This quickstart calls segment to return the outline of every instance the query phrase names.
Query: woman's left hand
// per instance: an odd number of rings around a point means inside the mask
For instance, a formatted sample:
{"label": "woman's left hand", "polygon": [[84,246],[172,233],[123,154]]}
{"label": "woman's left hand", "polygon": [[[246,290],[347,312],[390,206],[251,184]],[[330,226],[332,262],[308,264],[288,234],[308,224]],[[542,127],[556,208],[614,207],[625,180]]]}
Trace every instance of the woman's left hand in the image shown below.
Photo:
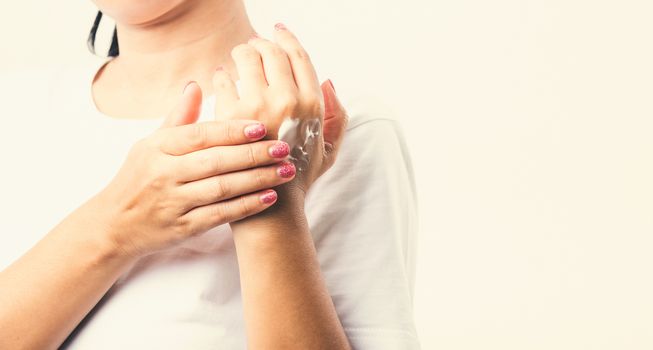
{"label": "woman's left hand", "polygon": [[333,164],[342,140],[347,122],[347,115],[339,102],[329,81],[320,85],[310,59],[294,35],[279,23],[275,28],[274,42],[255,37],[247,43],[236,46],[232,51],[240,81],[240,92],[224,70],[217,71],[214,77],[216,100],[216,117],[260,119],[266,126],[270,138],[278,138],[280,125],[288,118],[320,121],[321,129],[313,140],[308,163],[301,163],[304,167],[291,181],[275,188],[279,196],[278,203],[262,212],[230,223],[237,254],[241,291],[248,344],[251,349],[286,349],[290,348],[351,349],[322,276],[304,206],[306,192],[316,179]]}
{"label": "woman's left hand", "polygon": [[[250,39],[248,43],[236,46],[231,52],[240,80],[240,95],[229,74],[224,70],[219,68],[214,75],[214,84],[216,96],[216,119],[244,118],[261,120],[268,129],[268,137],[275,139],[279,137],[279,127],[286,118],[302,119],[319,119],[321,128],[309,151],[307,168],[298,172],[294,180],[285,185],[283,189],[299,196],[302,201],[305,194],[316,179],[332,166],[335,160],[347,123],[347,114],[337,98],[332,84],[329,79],[320,85],[316,72],[308,55],[293,33],[281,24],[276,24],[274,34],[274,42],[257,36]],[[287,171],[296,172],[295,166],[289,162]]]}

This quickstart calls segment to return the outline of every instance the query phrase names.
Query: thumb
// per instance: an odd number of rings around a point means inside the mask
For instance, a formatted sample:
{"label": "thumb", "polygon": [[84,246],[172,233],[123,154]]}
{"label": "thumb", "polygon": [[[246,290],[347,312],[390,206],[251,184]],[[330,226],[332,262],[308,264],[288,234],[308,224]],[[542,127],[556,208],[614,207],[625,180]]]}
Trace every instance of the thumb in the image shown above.
{"label": "thumb", "polygon": [[161,128],[171,127],[195,123],[199,117],[202,101],[202,92],[200,87],[195,81],[191,81],[186,86],[183,91],[181,98],[174,109],[166,118],[161,126]]}
{"label": "thumb", "polygon": [[338,150],[343,139],[348,121],[348,116],[346,111],[340,102],[335,92],[333,84],[330,79],[329,79],[320,85],[324,96],[325,106],[325,113],[323,129],[326,155],[328,163],[332,164],[335,159]]}

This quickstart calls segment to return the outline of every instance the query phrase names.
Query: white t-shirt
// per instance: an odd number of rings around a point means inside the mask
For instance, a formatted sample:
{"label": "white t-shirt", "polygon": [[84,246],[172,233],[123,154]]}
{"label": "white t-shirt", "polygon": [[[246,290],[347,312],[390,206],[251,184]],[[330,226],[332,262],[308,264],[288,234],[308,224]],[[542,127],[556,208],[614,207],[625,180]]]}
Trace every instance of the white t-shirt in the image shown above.
{"label": "white t-shirt", "polygon": [[[324,278],[340,319],[354,349],[419,349],[412,312],[416,234],[416,196],[410,160],[399,124],[371,101],[344,98],[343,102],[351,118],[336,164],[313,185],[306,198],[306,211]],[[113,118],[97,111],[91,96],[91,80],[104,60],[90,55],[87,64],[61,70],[55,75],[36,70],[3,73],[0,96],[3,125],[0,129],[0,145],[3,155],[0,189],[1,196],[0,269],[4,268],[26,251],[68,214],[105,186],[117,172],[132,144],[160,126],[162,119],[138,120]],[[191,349],[195,350],[246,349],[246,343],[236,254],[229,225],[221,225],[176,247],[145,257],[119,279],[68,339],[62,349]],[[204,101],[200,120],[213,120],[214,97]]]}

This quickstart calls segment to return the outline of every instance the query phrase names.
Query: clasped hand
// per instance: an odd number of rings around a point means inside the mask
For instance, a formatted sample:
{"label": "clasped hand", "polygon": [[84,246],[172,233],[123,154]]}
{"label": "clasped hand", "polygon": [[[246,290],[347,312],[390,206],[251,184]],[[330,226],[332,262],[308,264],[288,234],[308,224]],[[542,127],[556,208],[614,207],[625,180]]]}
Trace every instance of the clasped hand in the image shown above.
{"label": "clasped hand", "polygon": [[[331,81],[319,84],[315,70],[308,55],[294,35],[282,25],[276,25],[274,33],[274,42],[258,37],[235,47],[232,54],[240,81],[240,93],[226,70],[220,68],[214,73],[213,85],[216,97],[215,121],[198,122],[202,97],[201,89],[195,82],[187,85],[178,104],[159,129],[134,144],[115,178],[88,204],[99,208],[97,220],[104,228],[110,243],[129,256],[138,257],[171,247],[184,240],[221,224],[237,221],[257,214],[273,205],[277,199],[303,201],[304,196],[279,196],[278,191],[305,193],[314,181],[334,163],[347,123],[347,114],[337,98]],[[322,127],[309,154],[310,166],[300,173],[288,159],[289,145],[277,140],[280,126],[286,118],[318,118]]]}

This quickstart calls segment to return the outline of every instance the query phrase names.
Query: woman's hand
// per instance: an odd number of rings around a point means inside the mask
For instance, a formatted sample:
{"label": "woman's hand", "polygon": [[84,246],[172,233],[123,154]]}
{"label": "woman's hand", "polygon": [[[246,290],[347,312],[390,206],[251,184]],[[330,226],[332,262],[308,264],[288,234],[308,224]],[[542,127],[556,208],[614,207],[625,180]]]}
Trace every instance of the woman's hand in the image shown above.
{"label": "woman's hand", "polygon": [[283,161],[288,154],[288,145],[279,141],[258,141],[266,135],[265,125],[258,121],[236,120],[215,121],[195,123],[199,114],[201,99],[201,90],[197,84],[191,83],[186,88],[180,105],[166,120],[163,126],[133,146],[119,172],[111,182],[97,197],[106,212],[105,216],[112,242],[122,251],[131,256],[140,256],[169,247],[187,238],[205,231],[218,225],[241,219],[265,210],[276,201],[277,195],[271,188],[291,180],[295,174],[291,164]]}
{"label": "woman's hand", "polygon": [[343,136],[347,118],[344,110],[337,100],[330,81],[320,85],[308,56],[293,34],[282,25],[276,25],[275,42],[253,37],[248,43],[235,47],[232,53],[240,79],[240,97],[233,82],[225,70],[218,70],[213,78],[216,91],[216,114],[219,119],[254,118],[263,121],[269,128],[269,137],[278,138],[278,129],[287,118],[303,120],[317,120],[321,126],[308,153],[309,163],[297,174],[296,179],[278,188],[280,202],[275,207],[231,224],[237,254],[248,347],[252,349],[351,349],[323,279],[304,209],[305,194],[313,182],[332,165]]}
{"label": "woman's hand", "polygon": [[347,114],[337,98],[332,83],[328,81],[320,85],[314,68],[307,53],[297,39],[285,26],[278,24],[274,33],[274,42],[255,36],[246,44],[237,45],[232,51],[232,56],[235,62],[240,80],[240,97],[232,79],[226,71],[218,69],[214,76],[214,84],[216,91],[216,117],[221,120],[244,118],[254,118],[265,123],[269,130],[268,137],[274,139],[278,138],[279,126],[288,118],[309,120],[318,118],[321,129],[308,151],[309,163],[305,170],[300,171],[292,185],[300,189],[303,194],[310,188],[311,184],[333,164],[347,124]]}

